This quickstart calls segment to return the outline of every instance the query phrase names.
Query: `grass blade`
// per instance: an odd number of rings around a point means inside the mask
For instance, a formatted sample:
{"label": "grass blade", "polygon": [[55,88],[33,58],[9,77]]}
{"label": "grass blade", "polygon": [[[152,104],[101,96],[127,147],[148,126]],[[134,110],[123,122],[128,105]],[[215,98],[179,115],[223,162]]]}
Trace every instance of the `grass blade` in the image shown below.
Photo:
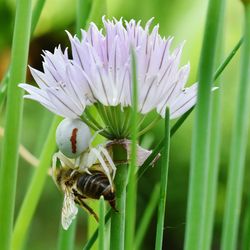
{"label": "grass blade", "polygon": [[78,37],[81,38],[81,29],[85,27],[86,25],[87,19],[88,19],[91,7],[91,1],[89,0],[77,0],[76,9],[76,32]]}
{"label": "grass blade", "polygon": [[[84,250],[88,250],[92,249],[92,247],[97,239],[98,237],[98,229],[96,229],[96,230],[92,235],[90,239],[88,240],[83,249]],[[106,224],[109,220],[111,216],[111,208],[106,215],[105,218],[105,222]]]}
{"label": "grass blade", "polygon": [[18,162],[18,150],[20,139],[21,117],[22,119],[23,101],[22,97],[23,92],[17,85],[21,82],[25,82],[30,34],[31,18],[31,0],[18,0],[17,3],[13,42],[12,47],[12,60],[10,70],[10,77],[7,98],[5,133],[3,145],[3,157],[1,162],[0,175],[0,219],[1,223],[0,244],[1,248],[7,250],[11,248],[11,236],[13,224],[15,200],[15,196]]}
{"label": "grass blade", "polygon": [[102,195],[99,201],[99,221],[98,238],[98,244],[99,250],[105,250],[105,205],[103,196]]}
{"label": "grass blade", "polygon": [[74,244],[76,228],[77,224],[77,219],[74,219],[68,230],[64,230],[61,225],[61,223],[60,222],[59,229],[59,236],[58,241],[57,250],[74,250],[75,248]]}
{"label": "grass blade", "polygon": [[[39,19],[45,2],[47,0],[37,0],[36,4],[33,11],[32,12],[31,29],[31,36],[33,35]],[[5,99],[7,91],[7,85],[9,81],[10,73],[10,71],[9,68],[3,78],[2,82],[0,85],[0,109],[2,104]]]}
{"label": "grass blade", "polygon": [[168,175],[169,161],[170,141],[170,135],[169,114],[169,110],[167,107],[165,118],[165,129],[164,146],[162,151],[162,155],[160,160],[161,162],[161,170],[160,191],[160,195],[158,211],[157,225],[156,238],[155,249],[158,250],[162,250],[164,227],[165,211],[166,203],[167,189]]}
{"label": "grass blade", "polygon": [[211,91],[212,87],[214,63],[219,26],[218,25],[222,11],[222,1],[210,0],[209,3],[204,37],[199,68],[198,91],[198,95],[196,107],[195,126],[194,124],[192,150],[188,197],[187,222],[185,236],[185,250],[201,250],[205,231],[205,211],[207,188],[208,161],[209,155],[210,123],[211,101]]}
{"label": "grass blade", "polygon": [[90,23],[90,22],[94,21],[97,26],[99,25],[100,27],[102,24],[102,16],[106,14],[107,14],[107,4],[106,0],[93,0],[92,3],[93,1],[90,11],[89,16],[87,20],[86,27],[88,27]]}
{"label": "grass blade", "polygon": [[161,184],[157,183],[154,188],[151,196],[147,206],[141,219],[138,228],[135,239],[135,249],[137,249],[139,250],[146,233],[150,222],[153,216],[155,210],[158,204],[160,195],[160,185]]}
{"label": "grass blade", "polygon": [[31,222],[34,213],[45,182],[47,176],[47,172],[51,162],[52,155],[54,152],[56,146],[55,139],[55,133],[57,126],[62,118],[55,117],[50,129],[48,136],[46,141],[40,158],[40,162],[33,176],[26,195],[17,218],[13,233],[12,244],[12,248],[16,250],[22,249],[26,234]]}
{"label": "grass blade", "polygon": [[31,35],[33,35],[35,30],[41,14],[43,8],[45,4],[46,0],[37,0],[36,4],[33,10],[32,15],[31,31]]}
{"label": "grass blade", "polygon": [[250,14],[250,5],[249,1],[245,5],[245,31],[244,37],[245,41],[241,57],[242,57],[241,68],[241,76],[236,109],[232,135],[231,150],[229,168],[229,172],[227,188],[223,226],[221,249],[224,250],[231,250],[236,249],[239,221],[239,213],[241,205],[242,191],[244,172],[245,158],[246,154],[248,126],[249,122],[250,89]]}
{"label": "grass blade", "polygon": [[131,159],[129,169],[128,179],[127,192],[126,207],[125,230],[125,249],[132,249],[134,244],[135,225],[136,219],[136,198],[137,190],[136,179],[137,151],[137,133],[138,135],[137,126],[137,118],[138,96],[137,84],[136,65],[136,60],[135,55],[132,49],[132,75],[133,79],[132,88],[132,103],[131,126],[131,136],[132,140],[131,147]]}
{"label": "grass blade", "polygon": [[[220,87],[220,90],[213,93],[212,98],[212,104],[210,136],[211,140],[210,140],[208,176],[207,177],[207,196],[205,214],[205,230],[202,249],[207,250],[211,249],[212,236],[213,231],[214,215],[216,202],[217,188],[218,177],[219,165],[220,147],[221,135],[221,129],[222,97],[223,90]],[[216,65],[220,62],[222,57],[224,44],[224,29],[225,9],[226,1],[222,0],[223,4],[222,13],[220,17],[221,19],[219,22],[219,27],[218,44],[216,54]],[[216,77],[214,75],[214,80]],[[236,45],[239,46],[239,43]],[[217,85],[217,82],[214,83]]]}

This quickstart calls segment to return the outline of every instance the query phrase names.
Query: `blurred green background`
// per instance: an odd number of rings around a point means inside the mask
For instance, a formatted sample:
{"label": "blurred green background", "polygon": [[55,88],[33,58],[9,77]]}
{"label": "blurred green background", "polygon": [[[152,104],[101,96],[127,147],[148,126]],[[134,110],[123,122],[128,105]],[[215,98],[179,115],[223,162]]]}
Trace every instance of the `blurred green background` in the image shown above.
{"label": "blurred green background", "polygon": [[[207,1],[193,0],[180,1],[156,0],[107,0],[107,6],[108,12],[107,17],[111,17],[142,20],[143,25],[150,17],[155,17],[154,24],[160,23],[160,32],[162,36],[174,36],[174,46],[186,39],[181,63],[191,62],[191,72],[188,83],[196,82],[197,68],[202,40]],[[178,250],[183,248],[189,169],[193,119],[193,113],[172,139],[167,204],[167,210],[164,249]],[[40,55],[44,49],[52,51],[55,46],[61,44],[63,48],[69,45],[65,29],[73,33],[75,29],[75,20],[76,2],[71,0],[51,0],[46,2],[41,18],[30,46],[29,64],[36,68],[40,68],[42,59]],[[221,80],[221,87],[219,91],[223,91],[222,134],[219,181],[213,244],[213,249],[219,249],[219,240],[223,215],[225,193],[232,123],[235,107],[235,98],[239,81],[239,52],[223,73]],[[50,178],[47,178],[46,187],[40,200],[27,240],[26,249],[31,250],[56,249],[56,245],[61,213],[62,197]],[[32,101],[25,101],[22,135],[22,142],[34,155],[39,156],[45,138],[51,121],[52,115],[40,105]],[[10,0],[6,2],[0,1],[0,78],[1,80],[8,66],[10,58],[11,42],[13,27],[13,19],[15,12],[15,0]],[[240,1],[227,1],[224,33],[225,37],[224,44],[225,55],[232,49],[241,36],[242,18],[243,11]],[[149,199],[154,185],[159,177],[159,169],[156,167],[148,171],[139,182],[138,209],[138,222]],[[18,176],[16,212],[20,207],[33,171],[33,168],[21,158]],[[148,148],[152,148],[158,143],[162,136],[163,124],[159,123],[156,128],[141,139],[142,145]],[[81,211],[79,214],[76,249],[81,249],[82,244],[86,237],[86,213]],[[154,218],[144,241],[143,249],[154,249],[155,228]],[[243,213],[249,191],[249,186],[245,185],[243,200]],[[4,113],[1,109],[0,118],[0,125],[4,124]],[[246,170],[245,181],[249,183],[250,177],[249,169]],[[250,167],[249,146],[246,164]],[[29,73],[27,82],[32,83]]]}

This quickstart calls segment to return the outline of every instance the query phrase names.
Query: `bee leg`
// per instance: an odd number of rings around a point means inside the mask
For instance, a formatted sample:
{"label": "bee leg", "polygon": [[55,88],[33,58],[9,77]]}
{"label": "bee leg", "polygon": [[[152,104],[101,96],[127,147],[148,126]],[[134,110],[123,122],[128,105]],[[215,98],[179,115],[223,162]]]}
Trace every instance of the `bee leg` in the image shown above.
{"label": "bee leg", "polygon": [[77,203],[79,203],[79,205],[80,205],[87,210],[90,214],[94,216],[95,219],[98,223],[99,219],[97,215],[91,207],[87,205],[84,201],[79,199]]}
{"label": "bee leg", "polygon": [[115,199],[111,200],[108,201],[110,205],[115,211],[115,212],[119,212],[116,207],[116,203]]}

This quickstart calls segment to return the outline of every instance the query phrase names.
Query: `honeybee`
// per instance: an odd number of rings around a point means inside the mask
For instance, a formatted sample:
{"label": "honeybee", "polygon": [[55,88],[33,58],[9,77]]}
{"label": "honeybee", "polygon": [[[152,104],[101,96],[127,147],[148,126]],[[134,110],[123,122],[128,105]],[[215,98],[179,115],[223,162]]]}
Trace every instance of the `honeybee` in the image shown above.
{"label": "honeybee", "polygon": [[[78,211],[76,204],[91,214],[98,222],[98,217],[94,211],[85,201],[87,199],[99,199],[102,195],[105,200],[109,202],[110,206],[116,211],[115,200],[115,192],[113,184],[113,178],[110,173],[113,172],[109,167],[111,165],[114,167],[109,157],[104,159],[100,152],[106,152],[102,154],[107,156],[106,148],[98,147],[98,149],[92,148],[89,152],[85,152],[81,157],[81,159],[78,159],[79,163],[73,162],[60,152],[55,153],[53,158],[52,175],[54,181],[58,187],[64,194],[64,199],[62,209],[61,223],[64,229],[67,230],[75,217]],[[56,167],[57,158],[61,163],[60,168]]]}

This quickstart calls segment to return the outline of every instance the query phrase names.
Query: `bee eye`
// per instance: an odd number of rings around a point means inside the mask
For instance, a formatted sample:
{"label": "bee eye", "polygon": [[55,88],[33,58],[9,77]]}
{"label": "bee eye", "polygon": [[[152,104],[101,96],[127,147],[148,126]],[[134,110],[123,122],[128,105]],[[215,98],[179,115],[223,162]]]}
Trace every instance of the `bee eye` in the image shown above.
{"label": "bee eye", "polygon": [[65,118],[58,126],[56,132],[56,142],[59,149],[64,155],[70,158],[75,158],[78,156],[88,148],[90,140],[91,140],[91,133],[89,127],[83,122],[79,119],[73,119]]}

